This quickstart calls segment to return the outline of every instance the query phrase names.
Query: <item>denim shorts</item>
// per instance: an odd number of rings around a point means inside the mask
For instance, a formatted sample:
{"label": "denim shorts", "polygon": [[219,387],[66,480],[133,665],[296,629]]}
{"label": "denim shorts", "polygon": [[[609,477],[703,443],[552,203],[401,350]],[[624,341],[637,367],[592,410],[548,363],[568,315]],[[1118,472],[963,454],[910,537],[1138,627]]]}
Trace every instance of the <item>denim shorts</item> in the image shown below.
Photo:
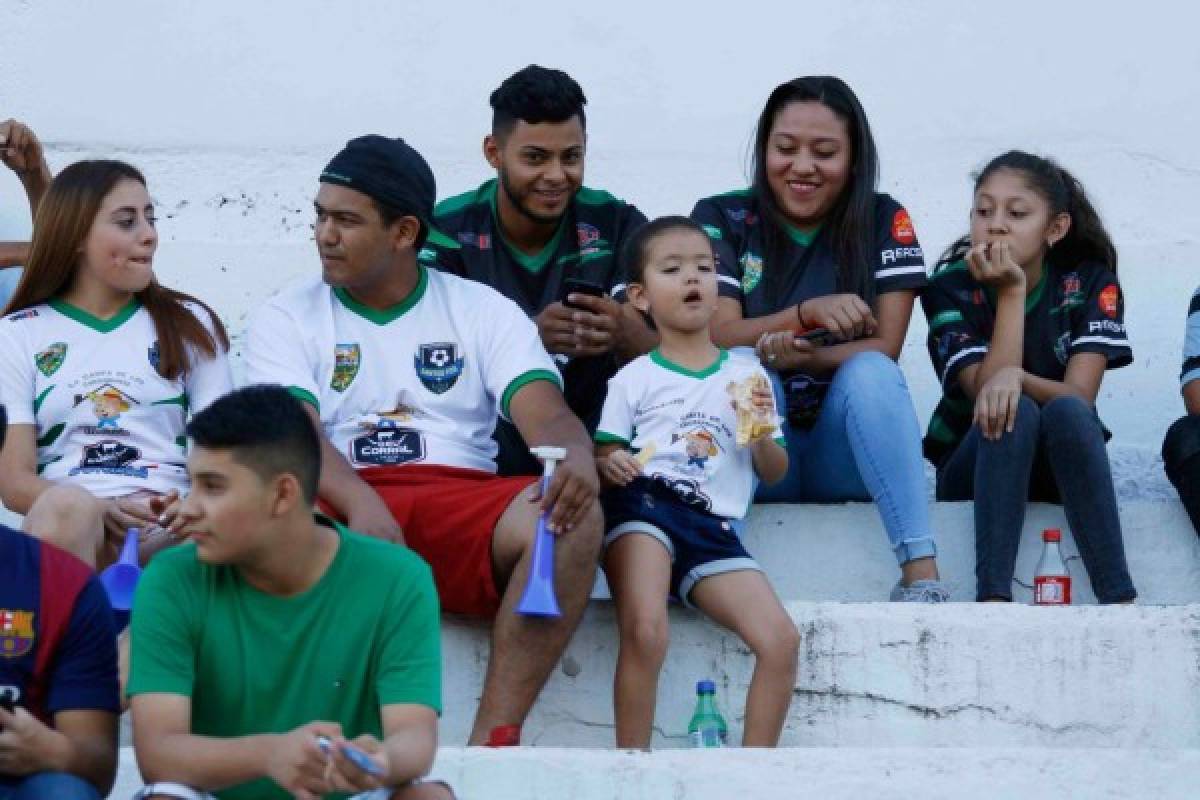
{"label": "denim shorts", "polygon": [[730,520],[715,516],[689,506],[667,486],[644,477],[638,477],[626,486],[609,489],[601,496],[608,531],[603,541],[606,548],[619,537],[629,533],[642,533],[657,539],[668,551],[672,564],[670,590],[671,596],[690,606],[688,598],[696,583],[705,577],[742,570],[763,570],[745,549]]}

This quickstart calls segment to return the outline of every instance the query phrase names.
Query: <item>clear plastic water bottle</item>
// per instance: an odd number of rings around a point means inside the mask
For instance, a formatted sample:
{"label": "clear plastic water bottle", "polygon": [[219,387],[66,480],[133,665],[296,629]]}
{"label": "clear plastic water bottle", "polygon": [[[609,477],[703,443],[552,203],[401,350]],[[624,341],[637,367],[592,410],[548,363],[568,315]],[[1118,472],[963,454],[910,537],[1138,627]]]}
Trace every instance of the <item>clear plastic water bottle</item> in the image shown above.
{"label": "clear plastic water bottle", "polygon": [[689,739],[692,747],[699,748],[717,748],[726,746],[728,732],[726,722],[716,707],[715,698],[715,684],[710,680],[701,680],[696,685],[697,700],[694,712],[688,726]]}
{"label": "clear plastic water bottle", "polygon": [[1043,530],[1043,551],[1037,566],[1034,579],[1034,603],[1038,605],[1069,605],[1071,601],[1071,578],[1060,550],[1061,530],[1053,528]]}

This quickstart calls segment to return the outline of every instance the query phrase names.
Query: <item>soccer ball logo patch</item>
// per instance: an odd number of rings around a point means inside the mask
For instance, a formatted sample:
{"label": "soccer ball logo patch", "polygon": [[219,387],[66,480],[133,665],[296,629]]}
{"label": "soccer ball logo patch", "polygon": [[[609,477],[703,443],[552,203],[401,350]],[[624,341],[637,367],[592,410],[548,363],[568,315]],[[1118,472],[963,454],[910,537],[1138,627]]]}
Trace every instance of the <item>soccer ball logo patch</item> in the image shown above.
{"label": "soccer ball logo patch", "polygon": [[445,393],[455,384],[462,372],[464,361],[458,354],[457,344],[450,342],[420,344],[414,358],[414,368],[422,384],[430,391],[436,394]]}

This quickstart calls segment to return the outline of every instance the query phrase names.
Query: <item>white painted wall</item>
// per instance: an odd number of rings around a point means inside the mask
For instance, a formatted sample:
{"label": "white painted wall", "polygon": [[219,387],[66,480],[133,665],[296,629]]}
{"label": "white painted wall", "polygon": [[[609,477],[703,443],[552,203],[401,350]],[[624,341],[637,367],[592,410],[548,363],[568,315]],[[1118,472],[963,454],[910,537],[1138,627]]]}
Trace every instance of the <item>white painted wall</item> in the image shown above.
{"label": "white painted wall", "polygon": [[[934,0],[900,3],[697,2],[683,6],[616,0],[595,5],[526,0],[508,3],[258,2],[82,4],[58,0],[0,0],[0,115],[24,118],[46,139],[53,167],[91,154],[124,157],[145,168],[162,215],[161,277],[214,302],[237,333],[248,311],[286,280],[317,269],[308,227],[315,175],[344,140],[370,130],[405,135],[435,167],[442,197],[468,188],[488,175],[478,150],[489,119],[486,96],[507,74],[532,61],[566,69],[581,82],[590,99],[589,183],[628,198],[652,215],[687,211],[697,197],[743,184],[752,123],[772,85],[801,73],[836,73],[857,87],[883,152],[883,187],[908,204],[930,259],[963,229],[969,200],[969,173],[1002,149],[1021,147],[1055,155],[1089,186],[1121,250],[1136,363],[1106,379],[1100,403],[1115,436],[1112,450],[1123,497],[1166,497],[1170,490],[1154,462],[1162,433],[1180,410],[1176,384],[1184,307],[1200,273],[1194,266],[1200,229],[1192,199],[1200,194],[1200,155],[1193,142],[1200,125],[1200,51],[1192,40],[1200,12],[1193,4],[1156,0],[1129,5],[1013,0],[998,6]],[[917,314],[903,360],[923,422],[936,402],[936,385],[923,348],[924,320]],[[0,174],[0,238],[23,236],[29,226],[19,185]]]}

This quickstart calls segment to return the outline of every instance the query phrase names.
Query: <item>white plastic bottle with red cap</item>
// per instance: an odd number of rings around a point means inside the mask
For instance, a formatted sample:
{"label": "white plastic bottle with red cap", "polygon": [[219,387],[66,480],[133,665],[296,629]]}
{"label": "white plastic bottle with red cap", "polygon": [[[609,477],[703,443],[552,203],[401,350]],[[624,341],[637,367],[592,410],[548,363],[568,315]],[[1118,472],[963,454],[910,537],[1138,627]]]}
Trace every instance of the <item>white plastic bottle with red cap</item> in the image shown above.
{"label": "white plastic bottle with red cap", "polygon": [[1037,566],[1034,579],[1034,604],[1039,605],[1069,605],[1071,601],[1071,579],[1060,549],[1061,531],[1055,527],[1043,530],[1043,551]]}

